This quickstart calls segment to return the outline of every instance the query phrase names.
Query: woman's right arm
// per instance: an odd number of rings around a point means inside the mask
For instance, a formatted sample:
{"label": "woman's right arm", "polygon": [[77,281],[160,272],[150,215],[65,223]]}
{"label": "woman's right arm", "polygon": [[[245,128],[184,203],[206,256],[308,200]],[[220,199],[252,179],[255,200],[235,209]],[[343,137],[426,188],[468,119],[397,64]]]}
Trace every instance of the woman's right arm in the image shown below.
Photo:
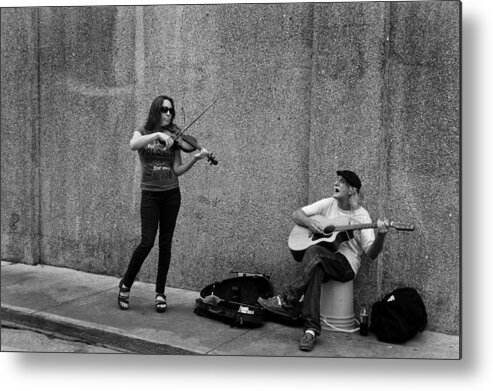
{"label": "woman's right arm", "polygon": [[165,134],[161,132],[157,132],[146,135],[144,135],[138,131],[135,131],[130,141],[130,146],[131,150],[136,150],[140,149],[144,147],[154,140],[159,139],[165,143],[166,147],[170,147],[173,143],[173,139]]}

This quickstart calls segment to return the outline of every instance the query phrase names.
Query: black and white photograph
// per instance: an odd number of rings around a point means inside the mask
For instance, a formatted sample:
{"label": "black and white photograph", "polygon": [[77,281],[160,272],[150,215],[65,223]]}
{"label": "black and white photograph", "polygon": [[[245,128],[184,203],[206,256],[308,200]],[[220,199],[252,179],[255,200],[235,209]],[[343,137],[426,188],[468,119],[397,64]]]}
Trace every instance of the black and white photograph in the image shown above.
{"label": "black and white photograph", "polygon": [[[322,2],[194,2],[7,4],[1,10],[1,353],[31,363],[48,359],[54,363],[76,356],[108,362],[113,371],[127,360],[144,360],[155,371],[154,361],[211,366],[215,363],[273,363],[276,372],[288,361],[290,370],[312,365],[316,368],[389,365],[452,366],[464,363],[464,276],[479,270],[463,247],[465,203],[475,204],[492,174],[479,174],[473,148],[479,145],[477,132],[464,127],[464,80],[480,81],[464,73],[464,32],[472,34],[462,15],[469,1],[330,1]],[[467,238],[477,243],[473,217],[466,217]],[[253,376],[247,367],[239,376]],[[348,382],[352,373],[342,368]],[[483,217],[477,205],[475,219]]]}

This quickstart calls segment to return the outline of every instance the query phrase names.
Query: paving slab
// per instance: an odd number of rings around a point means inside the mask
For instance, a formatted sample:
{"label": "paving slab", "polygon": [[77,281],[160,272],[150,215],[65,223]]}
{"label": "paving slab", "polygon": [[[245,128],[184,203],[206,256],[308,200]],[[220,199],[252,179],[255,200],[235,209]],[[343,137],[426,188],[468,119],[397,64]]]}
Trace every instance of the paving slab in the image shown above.
{"label": "paving slab", "polygon": [[260,329],[253,330],[209,353],[220,355],[249,355],[287,357],[301,356],[306,357],[357,358],[398,358],[449,359],[459,359],[458,337],[438,333],[428,332],[419,333],[416,337],[404,344],[391,344],[378,341],[374,335],[362,336],[357,333],[348,333],[332,331],[323,331],[321,336],[317,338],[317,344],[312,352],[299,352],[298,345],[301,334],[301,329],[270,322],[268,322]]}
{"label": "paving slab", "polygon": [[152,285],[136,282],[132,287],[129,310],[122,311],[117,304],[118,287],[69,303],[44,311],[49,314],[64,316],[80,322],[85,321],[97,324],[102,324],[113,328],[117,328],[126,335],[159,344],[168,343],[179,349],[199,354],[205,354],[226,342],[237,338],[247,331],[233,328],[220,322],[205,318],[200,318],[193,313],[195,300],[200,293],[174,288],[168,288],[166,293],[169,304],[168,310],[164,313],[156,313],[154,306],[154,290]]}
{"label": "paving slab", "polygon": [[2,301],[11,305],[28,308],[37,311],[56,306],[68,302],[72,302],[102,291],[113,288],[116,278],[50,266],[33,266],[22,264],[6,264],[2,263],[1,276],[1,291]]}

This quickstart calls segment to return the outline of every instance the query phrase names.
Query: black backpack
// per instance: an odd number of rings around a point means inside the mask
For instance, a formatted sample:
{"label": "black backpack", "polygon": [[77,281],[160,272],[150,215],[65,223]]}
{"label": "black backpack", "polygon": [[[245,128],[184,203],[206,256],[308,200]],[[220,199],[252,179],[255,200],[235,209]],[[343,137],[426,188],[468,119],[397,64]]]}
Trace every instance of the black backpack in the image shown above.
{"label": "black backpack", "polygon": [[415,289],[409,288],[399,288],[384,296],[383,299],[373,304],[371,316],[370,331],[376,334],[378,340],[385,342],[396,343],[402,343],[407,341],[424,330],[427,324],[427,315],[425,306],[423,300]]}

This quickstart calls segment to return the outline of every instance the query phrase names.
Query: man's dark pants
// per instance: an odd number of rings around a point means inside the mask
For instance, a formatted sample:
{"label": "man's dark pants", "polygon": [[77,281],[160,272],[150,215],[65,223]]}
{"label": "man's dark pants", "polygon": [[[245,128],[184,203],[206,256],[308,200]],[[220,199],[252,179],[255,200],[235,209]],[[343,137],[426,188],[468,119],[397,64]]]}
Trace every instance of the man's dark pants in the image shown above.
{"label": "man's dark pants", "polygon": [[321,332],[320,311],[320,303],[322,284],[331,279],[340,282],[347,282],[352,280],[355,276],[354,272],[345,256],[339,253],[334,253],[322,245],[318,244],[310,247],[306,250],[298,270],[294,277],[281,294],[287,303],[294,306],[299,302],[300,298],[304,295],[302,313],[305,322],[304,329],[313,329],[318,336]]}

